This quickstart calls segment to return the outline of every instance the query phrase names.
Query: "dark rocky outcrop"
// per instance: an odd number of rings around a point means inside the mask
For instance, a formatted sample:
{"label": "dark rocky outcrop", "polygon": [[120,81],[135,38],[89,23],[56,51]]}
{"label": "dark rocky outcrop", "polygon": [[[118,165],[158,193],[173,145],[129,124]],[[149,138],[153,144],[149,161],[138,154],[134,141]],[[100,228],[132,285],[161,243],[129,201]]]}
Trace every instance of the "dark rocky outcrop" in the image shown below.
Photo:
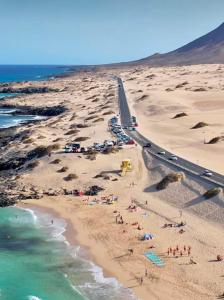
{"label": "dark rocky outcrop", "polygon": [[63,106],[61,105],[48,107],[34,107],[28,106],[12,105],[4,104],[0,105],[0,108],[10,109],[14,109],[15,111],[10,114],[14,115],[36,115],[46,117],[50,117],[59,115],[67,111],[67,109]]}
{"label": "dark rocky outcrop", "polygon": [[10,93],[27,94],[44,93],[55,92],[59,92],[59,89],[54,89],[47,87],[34,87],[30,86],[21,88],[14,88],[10,86],[1,86],[0,89],[0,93]]}

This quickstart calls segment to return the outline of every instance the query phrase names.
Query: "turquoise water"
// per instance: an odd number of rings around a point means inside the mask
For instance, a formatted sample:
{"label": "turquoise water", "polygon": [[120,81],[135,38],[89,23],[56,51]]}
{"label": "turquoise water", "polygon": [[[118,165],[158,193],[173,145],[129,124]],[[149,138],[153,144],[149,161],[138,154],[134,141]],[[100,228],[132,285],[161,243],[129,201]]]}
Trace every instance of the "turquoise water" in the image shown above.
{"label": "turquoise water", "polygon": [[78,247],[71,247],[65,240],[62,234],[65,230],[66,224],[63,220],[55,219],[53,226],[51,223],[52,216],[45,214],[36,212],[36,217],[31,211],[11,207],[9,208],[0,208],[0,300],[7,300],[80,300],[84,299],[97,300],[128,300],[134,298],[129,290],[122,288],[114,278],[104,278],[102,270],[86,259],[81,256],[82,250]]}

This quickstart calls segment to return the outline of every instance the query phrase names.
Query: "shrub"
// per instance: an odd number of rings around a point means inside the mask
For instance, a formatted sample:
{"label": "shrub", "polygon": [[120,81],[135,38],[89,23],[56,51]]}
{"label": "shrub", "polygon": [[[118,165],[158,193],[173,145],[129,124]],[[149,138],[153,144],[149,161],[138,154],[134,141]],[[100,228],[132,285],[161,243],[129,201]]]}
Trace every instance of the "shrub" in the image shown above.
{"label": "shrub", "polygon": [[50,162],[52,164],[58,164],[62,161],[60,159],[56,159]]}
{"label": "shrub", "polygon": [[216,137],[211,139],[207,144],[213,144],[217,143],[224,138],[220,136],[221,137]]}
{"label": "shrub", "polygon": [[85,121],[91,120],[98,117],[97,115],[93,115],[85,119]]}
{"label": "shrub", "polygon": [[32,138],[28,138],[22,141],[24,142],[22,143],[29,144],[34,142],[34,139]]}
{"label": "shrub", "polygon": [[69,131],[64,134],[66,135],[71,135],[76,134],[80,131],[76,129],[71,129],[73,130],[69,130]]}
{"label": "shrub", "polygon": [[37,161],[30,162],[27,166],[27,168],[32,169],[33,169],[39,165],[39,161],[35,160]]}
{"label": "shrub", "polygon": [[208,124],[204,122],[200,122],[198,123],[190,129],[196,129],[201,128],[207,126],[208,126]]}
{"label": "shrub", "polygon": [[90,126],[87,124],[77,124],[76,127],[79,128],[86,128]]}
{"label": "shrub", "polygon": [[67,171],[68,169],[68,167],[62,167],[61,169],[57,170],[58,173],[62,173]]}
{"label": "shrub", "polygon": [[192,91],[196,92],[200,92],[207,91],[205,88],[201,87],[199,88],[197,88]]}
{"label": "shrub", "polygon": [[220,187],[216,188],[213,188],[204,193],[203,197],[206,199],[209,199],[216,196],[221,192],[222,192],[222,188],[218,188]]}
{"label": "shrub", "polygon": [[79,177],[75,174],[69,174],[68,176],[64,177],[65,182],[66,181],[70,181],[78,178]]}
{"label": "shrub", "polygon": [[156,189],[159,190],[163,190],[163,189],[167,188],[170,183],[177,182],[183,180],[185,178],[184,173],[171,173],[166,176],[157,184]]}
{"label": "shrub", "polygon": [[112,111],[106,111],[108,112],[104,112],[103,115],[107,115],[114,114],[114,112]]}
{"label": "shrub", "polygon": [[73,141],[76,142],[80,142],[85,141],[89,139],[89,137],[78,137]]}
{"label": "shrub", "polygon": [[181,88],[188,84],[188,82],[186,81],[184,82],[179,84],[175,87],[176,89]]}
{"label": "shrub", "polygon": [[50,145],[47,147],[48,152],[56,151],[60,149],[60,144],[56,144],[58,143]]}
{"label": "shrub", "polygon": [[44,146],[40,146],[36,147],[36,148],[32,150],[27,153],[27,159],[30,160],[34,159],[35,158],[39,158],[43,157],[47,155],[51,152],[49,148]]}
{"label": "shrub", "polygon": [[179,118],[182,117],[187,116],[187,114],[183,112],[184,113],[179,113],[174,116],[173,119]]}
{"label": "shrub", "polygon": [[93,123],[95,123],[99,122],[104,121],[104,118],[99,118],[93,121]]}

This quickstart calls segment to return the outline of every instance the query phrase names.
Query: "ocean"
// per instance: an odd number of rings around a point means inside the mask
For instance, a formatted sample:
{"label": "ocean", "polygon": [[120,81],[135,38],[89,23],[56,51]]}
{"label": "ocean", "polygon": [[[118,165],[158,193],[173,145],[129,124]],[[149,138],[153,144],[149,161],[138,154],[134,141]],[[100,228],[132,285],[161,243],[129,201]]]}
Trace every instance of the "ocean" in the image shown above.
{"label": "ocean", "polygon": [[[55,218],[48,214],[40,213],[14,207],[0,208],[0,300],[81,300],[85,299],[94,300],[122,300],[135,299],[129,290],[125,289],[113,278],[104,278],[102,270],[91,262],[82,256],[82,249],[78,246],[72,246],[67,243],[62,233],[66,230],[66,222]],[[53,218],[53,224],[50,222]]]}
{"label": "ocean", "polygon": [[41,80],[68,72],[70,68],[69,66],[55,66],[49,65],[51,66],[33,65],[0,65],[0,82],[4,83],[7,82],[15,82],[28,81]]}
{"label": "ocean", "polygon": [[[40,81],[49,78],[54,78],[54,76],[62,74],[69,72],[70,68],[69,66],[38,66],[34,65],[24,66],[0,65],[0,83],[16,82],[27,81]],[[22,122],[35,119],[33,116],[12,116],[9,110],[6,114],[5,111],[0,109],[0,128],[4,128],[14,126],[19,124]],[[6,94],[0,93],[0,101],[4,101],[5,98],[17,96],[19,94]]]}
{"label": "ocean", "polygon": [[[0,300],[100,300],[129,300],[136,299],[131,291],[121,286],[115,278],[108,278],[103,276],[103,270],[85,257],[83,253],[87,252],[78,245],[70,246],[63,235],[66,229],[66,221],[58,219],[46,213],[22,209],[15,207],[9,207],[7,208],[0,208]],[[55,74],[62,73],[63,68],[57,69],[50,67],[11,67],[0,66],[0,82],[18,81],[42,79]],[[16,116],[12,115],[10,110],[0,109],[0,127],[9,127],[20,123],[35,117],[31,116]],[[51,223],[52,218],[55,221]]]}

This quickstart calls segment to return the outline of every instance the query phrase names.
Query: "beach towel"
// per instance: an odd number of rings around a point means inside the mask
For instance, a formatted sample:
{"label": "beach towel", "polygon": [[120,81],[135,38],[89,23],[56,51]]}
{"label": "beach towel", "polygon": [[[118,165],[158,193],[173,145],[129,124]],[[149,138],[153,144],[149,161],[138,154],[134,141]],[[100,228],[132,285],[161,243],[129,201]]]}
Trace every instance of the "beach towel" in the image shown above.
{"label": "beach towel", "polygon": [[160,267],[165,266],[165,264],[161,259],[161,258],[157,256],[154,252],[148,252],[143,255],[146,257],[152,262],[156,265]]}

